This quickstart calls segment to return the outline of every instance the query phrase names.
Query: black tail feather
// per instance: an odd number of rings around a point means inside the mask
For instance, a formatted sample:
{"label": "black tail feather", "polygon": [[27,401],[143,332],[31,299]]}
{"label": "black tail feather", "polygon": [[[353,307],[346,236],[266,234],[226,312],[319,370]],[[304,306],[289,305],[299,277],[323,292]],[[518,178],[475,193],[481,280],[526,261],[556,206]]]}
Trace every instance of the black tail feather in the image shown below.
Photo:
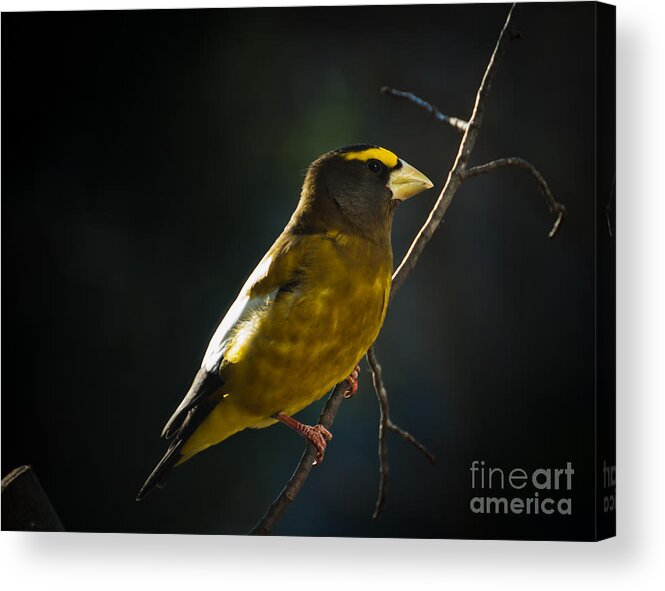
{"label": "black tail feather", "polygon": [[181,457],[180,450],[185,442],[182,438],[172,442],[165,454],[142,486],[136,497],[137,502],[141,500],[156,487],[162,488],[165,484],[168,477],[171,471]]}
{"label": "black tail feather", "polygon": [[171,471],[182,457],[181,450],[185,443],[217,404],[220,400],[214,397],[203,400],[197,405],[189,409],[178,429],[172,435],[173,438],[170,445],[165,454],[150,475],[138,493],[136,498],[137,502],[143,498],[156,487],[162,488],[164,485]]}
{"label": "black tail feather", "polygon": [[217,373],[208,373],[205,369],[200,369],[197,374],[186,396],[171,417],[165,426],[162,432],[162,437],[168,439],[180,431],[189,414],[190,410],[197,406],[222,386],[223,382]]}

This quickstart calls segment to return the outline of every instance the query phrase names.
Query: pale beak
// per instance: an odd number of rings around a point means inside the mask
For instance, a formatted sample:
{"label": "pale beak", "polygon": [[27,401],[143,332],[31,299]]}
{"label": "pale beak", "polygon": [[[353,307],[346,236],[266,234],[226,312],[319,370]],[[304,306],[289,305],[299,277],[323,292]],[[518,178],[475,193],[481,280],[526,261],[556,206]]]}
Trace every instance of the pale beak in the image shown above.
{"label": "pale beak", "polygon": [[405,200],[421,192],[433,187],[433,183],[423,174],[414,167],[400,159],[401,165],[398,169],[392,171],[389,178],[388,187],[391,191],[394,199],[401,201]]}

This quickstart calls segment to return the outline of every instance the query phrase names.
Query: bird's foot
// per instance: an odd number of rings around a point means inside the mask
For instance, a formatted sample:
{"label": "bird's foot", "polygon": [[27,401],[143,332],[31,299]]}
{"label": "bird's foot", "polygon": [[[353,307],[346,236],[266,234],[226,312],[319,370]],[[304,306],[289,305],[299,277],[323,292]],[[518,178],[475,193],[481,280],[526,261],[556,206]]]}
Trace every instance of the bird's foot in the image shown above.
{"label": "bird's foot", "polygon": [[317,424],[312,426],[301,423],[292,417],[282,412],[280,412],[272,416],[276,419],[294,430],[307,440],[313,444],[317,450],[317,454],[313,465],[317,465],[323,462],[325,452],[327,444],[332,438],[332,434],[323,425]]}
{"label": "bird's foot", "polygon": [[353,371],[346,379],[348,385],[344,393],[344,398],[347,399],[352,398],[356,393],[358,389],[358,380],[360,371],[360,367],[358,364]]}
{"label": "bird's foot", "polygon": [[304,425],[303,436],[315,446],[317,450],[317,455],[312,465],[317,465],[323,462],[327,442],[332,439],[332,435],[329,430],[319,424],[313,425],[315,426]]}

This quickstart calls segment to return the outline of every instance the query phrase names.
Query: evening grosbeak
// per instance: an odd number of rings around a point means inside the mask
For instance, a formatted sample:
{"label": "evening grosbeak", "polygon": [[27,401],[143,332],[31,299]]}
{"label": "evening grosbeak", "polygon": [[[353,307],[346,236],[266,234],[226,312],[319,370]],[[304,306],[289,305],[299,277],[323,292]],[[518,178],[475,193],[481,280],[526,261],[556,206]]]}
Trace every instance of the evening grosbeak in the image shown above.
{"label": "evening grosbeak", "polygon": [[434,186],[428,178],[387,149],[362,143],[326,153],[311,164],[304,180],[299,203],[288,224],[249,277],[215,332],[191,387],[163,429],[162,436],[171,442],[166,452],[137,495],[137,501],[156,486],[162,486],[170,471],[196,454],[246,428],[263,428],[280,421],[297,431],[318,448],[317,463],[321,462],[330,433],[321,425],[307,426],[291,417],[315,401],[346,377],[354,393],[359,361],[378,336],[388,305],[393,267],[391,228],[397,203]]}

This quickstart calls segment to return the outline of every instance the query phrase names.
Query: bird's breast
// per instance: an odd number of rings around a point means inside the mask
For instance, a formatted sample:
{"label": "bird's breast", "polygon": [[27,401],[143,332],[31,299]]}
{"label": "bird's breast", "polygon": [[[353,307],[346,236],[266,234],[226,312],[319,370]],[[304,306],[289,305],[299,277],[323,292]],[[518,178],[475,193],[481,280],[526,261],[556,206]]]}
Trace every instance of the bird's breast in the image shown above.
{"label": "bird's breast", "polygon": [[255,316],[254,321],[241,329],[246,333],[234,342],[236,362],[228,371],[229,387],[237,392],[243,403],[269,414],[280,411],[295,413],[323,395],[334,385],[348,376],[378,335],[385,316],[390,288],[392,258],[389,246],[387,251],[356,237],[334,238],[319,239],[309,250],[299,280],[294,287],[279,294],[269,308]]}

